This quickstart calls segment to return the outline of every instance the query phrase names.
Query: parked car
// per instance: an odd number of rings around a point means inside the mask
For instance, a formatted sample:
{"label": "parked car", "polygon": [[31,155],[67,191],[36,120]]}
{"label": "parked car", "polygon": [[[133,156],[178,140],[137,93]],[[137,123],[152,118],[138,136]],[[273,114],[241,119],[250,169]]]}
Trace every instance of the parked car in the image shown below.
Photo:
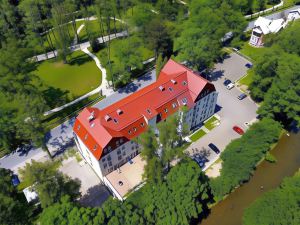
{"label": "parked car", "polygon": [[232,83],[230,83],[225,87],[229,90],[231,90],[234,86],[234,84]]}
{"label": "parked car", "polygon": [[233,129],[235,131],[239,134],[241,135],[245,133],[244,132],[243,129],[237,126],[234,126]]}
{"label": "parked car", "polygon": [[254,66],[250,63],[246,63],[246,65],[244,65],[248,68],[252,68]]}
{"label": "parked car", "polygon": [[242,100],[248,96],[244,93],[243,93],[241,94],[237,97],[239,100]]}
{"label": "parked car", "polygon": [[224,79],[226,80],[222,83],[226,86],[231,83],[232,83],[231,80],[227,79]]}
{"label": "parked car", "polygon": [[211,142],[208,146],[217,154],[221,153],[220,152],[220,151],[217,146],[212,143]]}
{"label": "parked car", "polygon": [[17,175],[15,174],[13,174],[12,177],[11,176],[13,186],[18,186],[20,183],[20,181]]}

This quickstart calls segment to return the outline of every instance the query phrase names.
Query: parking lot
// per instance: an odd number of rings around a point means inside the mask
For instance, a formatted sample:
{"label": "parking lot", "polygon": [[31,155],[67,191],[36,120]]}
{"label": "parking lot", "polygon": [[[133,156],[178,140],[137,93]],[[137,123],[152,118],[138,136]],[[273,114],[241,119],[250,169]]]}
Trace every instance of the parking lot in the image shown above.
{"label": "parking lot", "polygon": [[191,144],[188,150],[191,155],[197,154],[199,152],[206,157],[207,161],[204,166],[204,170],[208,168],[219,156],[208,147],[208,143],[214,143],[222,152],[230,142],[230,141],[241,136],[232,129],[235,124],[245,130],[249,127],[244,124],[254,121],[256,117],[257,105],[248,97],[239,101],[237,97],[242,93],[236,86],[232,90],[227,90],[223,83],[225,79],[229,79],[234,82],[246,74],[248,67],[245,65],[250,62],[233,52],[223,63],[217,63],[211,77],[211,80],[215,86],[218,93],[218,97],[216,113],[220,116],[220,125],[195,142]]}

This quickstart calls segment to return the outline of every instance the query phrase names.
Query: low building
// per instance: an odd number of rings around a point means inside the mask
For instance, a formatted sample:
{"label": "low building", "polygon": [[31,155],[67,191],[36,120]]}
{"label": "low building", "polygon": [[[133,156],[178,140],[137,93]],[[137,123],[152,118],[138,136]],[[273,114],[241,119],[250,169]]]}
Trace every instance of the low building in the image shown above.
{"label": "low building", "polygon": [[23,192],[28,203],[38,203],[39,200],[38,195],[34,188],[32,187],[34,186],[30,186],[26,188],[23,191]]}
{"label": "low building", "polygon": [[292,21],[296,20],[300,18],[300,8],[297,9],[293,10],[292,10],[288,13],[287,17],[287,21]]}
{"label": "low building", "polygon": [[286,23],[284,19],[283,18],[274,20],[272,20],[262,17],[260,17],[255,21],[254,26],[249,43],[254,46],[259,47],[263,46],[264,43],[263,42],[264,36],[271,33],[276,33],[278,32],[286,26]]}
{"label": "low building", "polygon": [[[181,106],[187,106],[188,110],[184,118],[190,129],[197,127],[205,120],[214,114],[218,94],[215,89],[214,85],[184,66],[170,59],[160,73],[158,80],[152,84],[103,109],[92,107],[85,108],[77,117],[73,128],[74,137],[80,153],[86,161],[117,198],[123,200],[127,192],[136,188],[142,182],[143,164],[143,160],[134,160],[140,154],[140,146],[133,140],[137,137],[150,126],[155,127],[157,123],[165,120],[166,118],[179,110]],[[131,174],[134,168],[137,178],[126,176],[126,171]]]}

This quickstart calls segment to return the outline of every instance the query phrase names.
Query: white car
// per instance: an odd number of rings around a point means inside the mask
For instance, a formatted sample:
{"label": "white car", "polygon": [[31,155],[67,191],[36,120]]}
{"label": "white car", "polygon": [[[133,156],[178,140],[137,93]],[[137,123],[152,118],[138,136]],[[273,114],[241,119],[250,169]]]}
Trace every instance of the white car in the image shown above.
{"label": "white car", "polygon": [[225,87],[229,90],[231,90],[234,86],[234,84],[232,83],[230,83]]}

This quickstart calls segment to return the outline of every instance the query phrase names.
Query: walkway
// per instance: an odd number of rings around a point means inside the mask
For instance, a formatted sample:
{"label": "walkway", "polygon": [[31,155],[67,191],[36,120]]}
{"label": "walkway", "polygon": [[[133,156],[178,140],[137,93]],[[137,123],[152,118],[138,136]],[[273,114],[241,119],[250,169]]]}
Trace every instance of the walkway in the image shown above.
{"label": "walkway", "polygon": [[[127,31],[123,31],[115,34],[111,34],[103,37],[103,40],[102,37],[98,38],[99,43],[107,42],[109,39],[111,40],[116,38],[123,37],[127,36]],[[37,63],[38,62],[53,58],[59,53],[57,52],[59,51],[55,50],[55,56],[53,52],[54,51],[49,52],[45,54],[42,54],[35,56],[32,57],[36,59]],[[86,48],[90,47],[90,42],[88,41],[80,44],[70,46],[69,48],[71,52],[77,51]]]}

